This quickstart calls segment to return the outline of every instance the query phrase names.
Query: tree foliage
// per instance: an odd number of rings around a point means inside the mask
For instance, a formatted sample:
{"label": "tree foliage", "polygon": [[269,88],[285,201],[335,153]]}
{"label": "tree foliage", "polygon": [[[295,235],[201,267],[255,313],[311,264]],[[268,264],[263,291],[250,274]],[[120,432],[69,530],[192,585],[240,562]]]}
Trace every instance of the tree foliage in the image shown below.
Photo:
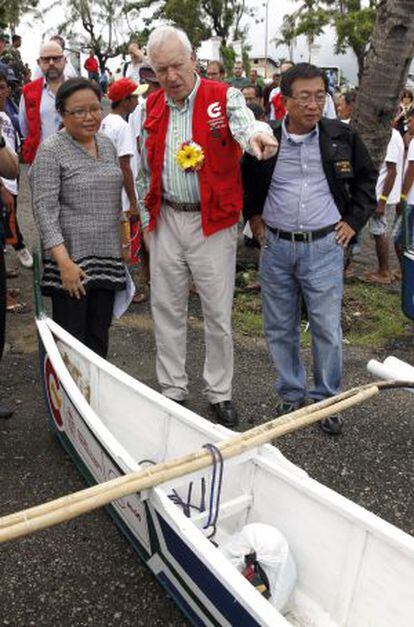
{"label": "tree foliage", "polygon": [[23,15],[34,9],[38,4],[38,0],[0,0],[0,28],[4,29],[9,28],[11,32],[15,32],[17,29]]}
{"label": "tree foliage", "polygon": [[211,36],[211,29],[202,18],[201,0],[168,0],[163,9],[163,15],[167,20],[183,29],[187,34],[194,48],[197,48],[202,42]]}
{"label": "tree foliage", "polygon": [[236,53],[233,47],[229,46],[221,46],[220,53],[225,70],[227,75],[232,76],[234,63],[236,59]]}
{"label": "tree foliage", "polygon": [[303,2],[294,14],[296,23],[296,36],[304,35],[308,41],[309,51],[316,38],[323,33],[325,27],[329,22],[330,19],[329,14],[321,5],[320,0],[299,0]]}
{"label": "tree foliage", "polygon": [[148,28],[157,20],[161,19],[185,30],[191,41],[195,47],[213,35],[220,38],[222,46],[226,47],[231,40],[245,40],[247,32],[247,25],[242,24],[243,17],[253,15],[255,10],[246,6],[246,0],[154,0],[138,0],[127,3],[126,9],[129,14],[149,8],[153,9],[151,16],[144,19]]}
{"label": "tree foliage", "polygon": [[280,36],[273,40],[275,46],[287,46],[289,53],[289,58],[292,59],[293,55],[293,51],[295,46],[297,37],[296,26],[296,14],[288,14],[283,17],[282,25],[280,29]]}
{"label": "tree foliage", "polygon": [[358,64],[358,70],[359,78],[361,77],[367,51],[367,44],[370,40],[374,28],[377,4],[377,0],[370,0],[369,6],[362,7],[361,0],[332,0],[327,3],[330,8],[332,17],[331,24],[335,27],[336,35],[336,53],[344,53],[348,47],[352,49],[356,56]]}
{"label": "tree foliage", "polygon": [[284,44],[291,50],[292,43],[300,35],[304,35],[307,39],[309,46],[313,43],[316,37],[323,33],[326,26],[331,25],[335,30],[336,37],[335,46],[336,53],[343,53],[349,47],[354,51],[358,62],[359,75],[361,75],[367,51],[367,46],[374,27],[376,11],[379,0],[369,0],[368,6],[362,6],[362,0],[296,0],[302,3],[300,7],[291,14],[284,17],[280,31],[281,37],[275,40],[278,45]]}
{"label": "tree foliage", "polygon": [[379,166],[383,160],[391,133],[391,126],[399,103],[401,91],[406,83],[408,73],[414,54],[414,14],[411,1],[403,0],[381,0],[378,5],[376,19],[352,117],[352,124],[357,128],[368,148],[375,164]]}
{"label": "tree foliage", "polygon": [[[66,21],[58,26],[58,32],[74,39],[86,50],[93,49],[99,61],[100,69],[104,69],[107,59],[116,56],[125,51],[128,34],[124,35],[126,24],[131,34],[133,32],[126,18],[126,3],[119,0],[99,0],[99,2],[92,0],[68,0],[67,4]],[[79,26],[83,28],[79,32]]]}

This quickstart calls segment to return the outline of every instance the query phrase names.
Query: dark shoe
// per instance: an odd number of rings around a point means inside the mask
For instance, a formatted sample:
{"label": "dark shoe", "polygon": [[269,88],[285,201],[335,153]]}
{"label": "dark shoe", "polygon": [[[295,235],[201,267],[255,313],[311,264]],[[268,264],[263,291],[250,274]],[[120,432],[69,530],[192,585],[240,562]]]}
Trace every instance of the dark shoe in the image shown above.
{"label": "dark shoe", "polygon": [[321,430],[328,434],[333,435],[337,435],[341,433],[343,428],[343,419],[338,415],[334,415],[330,417],[325,419],[324,419],[319,422],[319,426]]}
{"label": "dark shoe", "polygon": [[14,411],[14,410],[2,404],[0,404],[0,419],[6,419],[11,417]]}
{"label": "dark shoe", "polygon": [[231,400],[227,400],[216,403],[211,403],[210,405],[214,412],[218,423],[230,428],[236,426],[238,423],[238,415],[236,410]]}
{"label": "dark shoe", "polygon": [[276,412],[277,416],[281,416],[292,412],[297,410],[301,408],[305,405],[305,399],[302,399],[298,401],[280,401],[276,408]]}

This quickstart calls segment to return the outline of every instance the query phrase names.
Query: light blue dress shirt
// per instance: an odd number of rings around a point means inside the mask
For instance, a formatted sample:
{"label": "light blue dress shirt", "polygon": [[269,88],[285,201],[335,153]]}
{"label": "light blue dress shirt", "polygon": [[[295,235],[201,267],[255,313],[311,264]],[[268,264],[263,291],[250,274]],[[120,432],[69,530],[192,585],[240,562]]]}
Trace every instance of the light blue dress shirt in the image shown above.
{"label": "light blue dress shirt", "polygon": [[297,232],[303,232],[314,231],[336,223],[342,218],[332,195],[323,169],[319,143],[319,131],[318,126],[309,134],[301,136],[289,134],[284,120],[282,124],[281,142],[277,161],[273,174],[263,212],[263,219],[267,225],[284,231]]}
{"label": "light blue dress shirt", "polygon": [[[58,131],[61,123],[61,115],[56,111],[55,104],[55,94],[50,89],[46,81],[44,81],[40,107],[41,129],[41,142]],[[22,134],[24,138],[27,137],[28,132],[28,128],[24,98],[22,95],[19,105],[19,120]]]}

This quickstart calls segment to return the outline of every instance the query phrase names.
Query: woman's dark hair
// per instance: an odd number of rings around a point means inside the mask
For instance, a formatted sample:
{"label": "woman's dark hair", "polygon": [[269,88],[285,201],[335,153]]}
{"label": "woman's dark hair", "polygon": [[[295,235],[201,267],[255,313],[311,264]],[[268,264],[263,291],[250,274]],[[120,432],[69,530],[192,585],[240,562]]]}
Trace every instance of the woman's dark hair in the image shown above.
{"label": "woman's dark hair", "polygon": [[0,72],[0,81],[4,81],[8,86],[8,79],[5,73],[1,71]]}
{"label": "woman's dark hair", "polygon": [[75,77],[66,80],[59,88],[56,94],[55,105],[56,109],[60,114],[64,113],[67,99],[79,90],[90,90],[94,92],[100,102],[101,101],[102,95],[100,88],[95,82],[82,77]]}
{"label": "woman's dark hair", "polygon": [[298,63],[281,75],[280,88],[282,95],[288,97],[292,95],[292,85],[295,80],[300,79],[308,79],[319,78],[323,81],[326,91],[326,86],[327,80],[324,72],[314,65],[307,63]]}
{"label": "woman's dark hair", "polygon": [[414,100],[414,96],[412,91],[409,89],[404,89],[402,92],[401,99],[405,97],[410,98],[411,102],[412,101]]}
{"label": "woman's dark hair", "polygon": [[350,90],[341,94],[340,94],[344,99],[346,104],[349,106],[354,104],[356,100],[357,92],[354,90]]}

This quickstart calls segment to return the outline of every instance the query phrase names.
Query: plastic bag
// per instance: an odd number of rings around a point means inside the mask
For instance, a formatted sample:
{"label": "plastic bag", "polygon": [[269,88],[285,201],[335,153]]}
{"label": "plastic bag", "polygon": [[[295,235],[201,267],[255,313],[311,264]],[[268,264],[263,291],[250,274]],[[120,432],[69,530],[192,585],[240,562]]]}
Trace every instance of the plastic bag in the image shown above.
{"label": "plastic bag", "polygon": [[269,601],[278,611],[283,612],[288,610],[289,601],[295,585],[297,576],[296,566],[287,542],[285,538],[277,528],[266,524],[258,523],[253,523],[246,526],[238,533],[226,540],[219,548],[226,558],[241,572],[245,569],[245,557],[253,552],[256,553],[257,561],[266,573],[268,580],[271,594]]}

